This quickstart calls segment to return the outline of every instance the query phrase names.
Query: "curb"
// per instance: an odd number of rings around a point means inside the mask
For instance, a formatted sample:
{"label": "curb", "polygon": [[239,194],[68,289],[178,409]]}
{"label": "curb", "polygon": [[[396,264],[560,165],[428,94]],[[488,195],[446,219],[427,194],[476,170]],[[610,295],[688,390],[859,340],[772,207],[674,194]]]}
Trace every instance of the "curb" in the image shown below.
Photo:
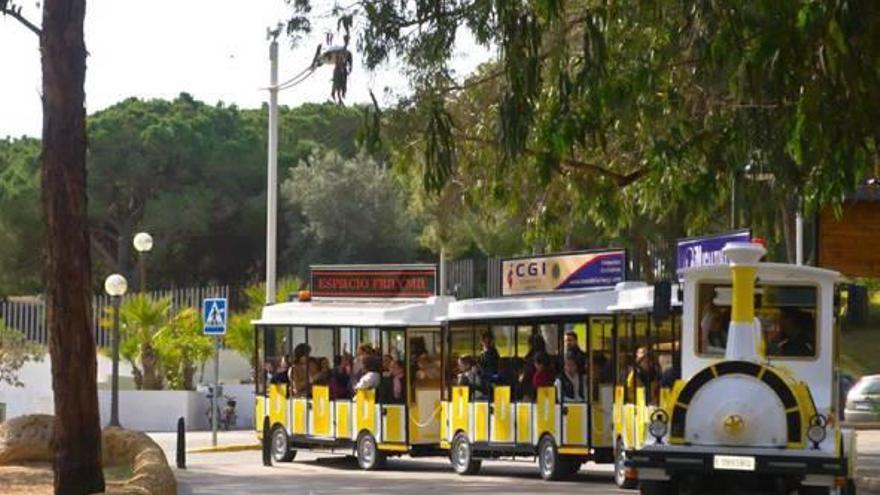
{"label": "curb", "polygon": [[237,452],[244,451],[257,451],[262,449],[261,444],[234,444],[232,445],[226,445],[214,447],[210,447],[188,450],[187,453],[192,454],[215,453]]}

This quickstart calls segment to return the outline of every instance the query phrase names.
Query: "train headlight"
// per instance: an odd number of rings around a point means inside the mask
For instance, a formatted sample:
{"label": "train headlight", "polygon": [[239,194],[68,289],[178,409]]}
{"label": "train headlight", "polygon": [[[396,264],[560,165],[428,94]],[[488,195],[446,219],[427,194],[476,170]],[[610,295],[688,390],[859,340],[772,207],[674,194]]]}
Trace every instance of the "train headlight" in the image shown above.
{"label": "train headlight", "polygon": [[815,448],[827,437],[827,421],[826,417],[820,414],[816,414],[810,420],[809,425],[810,425],[807,431],[807,437],[813,444]]}
{"label": "train headlight", "polygon": [[668,430],[669,416],[663,409],[657,409],[651,414],[650,421],[648,428],[649,433],[657,440],[658,444],[666,434]]}

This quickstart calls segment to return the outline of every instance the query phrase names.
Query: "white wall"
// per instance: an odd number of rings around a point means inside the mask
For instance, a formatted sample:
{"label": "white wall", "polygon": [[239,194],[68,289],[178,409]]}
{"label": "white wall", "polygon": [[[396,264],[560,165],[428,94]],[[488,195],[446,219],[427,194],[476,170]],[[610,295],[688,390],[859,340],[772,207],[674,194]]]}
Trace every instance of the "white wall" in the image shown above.
{"label": "white wall", "polygon": [[[181,391],[134,391],[130,367],[123,361],[120,365],[120,422],[127,428],[140,431],[175,431],[178,418],[184,416],[189,430],[208,429],[207,416],[208,402],[205,389],[193,392]],[[19,371],[19,378],[25,385],[21,388],[0,384],[0,402],[6,403],[6,418],[38,413],[53,414],[54,408],[50,361],[48,354],[42,362],[28,363]],[[230,351],[223,351],[220,362],[222,379],[228,383],[224,387],[224,394],[236,398],[237,427],[247,429],[254,428],[254,384],[238,384],[241,376],[250,377],[250,366],[248,362]],[[109,418],[111,360],[105,356],[97,355],[98,369],[99,403],[103,426]],[[226,404],[221,402],[221,408]]]}

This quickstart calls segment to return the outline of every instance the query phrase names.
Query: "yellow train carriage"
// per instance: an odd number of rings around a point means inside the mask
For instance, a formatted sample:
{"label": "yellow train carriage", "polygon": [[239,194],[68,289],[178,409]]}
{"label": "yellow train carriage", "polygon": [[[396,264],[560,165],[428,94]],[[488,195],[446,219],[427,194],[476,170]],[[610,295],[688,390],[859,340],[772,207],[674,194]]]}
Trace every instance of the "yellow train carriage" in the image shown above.
{"label": "yellow train carriage", "polygon": [[[441,321],[451,298],[432,297],[325,297],[266,306],[256,324],[256,361],[260,370],[257,381],[256,418],[258,435],[262,437],[262,421],[267,415],[270,421],[271,451],[276,462],[292,461],[298,450],[312,450],[356,456],[363,469],[379,469],[389,455],[435,455],[440,453],[440,397]],[[323,374],[329,368],[334,371],[346,357],[355,355],[366,346],[403,364],[405,381],[394,389],[386,376],[374,387],[360,390],[328,384]],[[306,390],[299,390],[290,383],[290,374],[281,363],[301,356],[304,349],[309,349],[305,374]]]}
{"label": "yellow train carriage", "polygon": [[[620,342],[635,317],[615,307],[632,293],[654,291],[644,284],[628,282],[610,288],[574,294],[564,293],[460,301],[450,304],[444,332],[444,364],[443,407],[441,421],[441,447],[448,449],[453,468],[460,474],[472,474],[478,471],[483,460],[503,458],[536,458],[542,478],[552,480],[570,477],[585,461],[610,462],[614,460],[616,436],[624,422],[620,413],[624,397],[623,383],[631,344]],[[557,385],[528,390],[528,384],[522,384],[523,368],[532,356],[535,339],[540,339],[557,372],[561,371],[572,333],[583,357],[583,391],[568,397],[560,392]],[[478,358],[484,351],[481,340],[490,337],[500,359],[497,376],[482,379],[480,386],[462,385],[461,373],[471,357]],[[666,340],[655,338],[656,343],[673,341],[671,334]],[[673,325],[670,316],[664,323],[669,330]],[[615,406],[615,390],[619,400]]]}

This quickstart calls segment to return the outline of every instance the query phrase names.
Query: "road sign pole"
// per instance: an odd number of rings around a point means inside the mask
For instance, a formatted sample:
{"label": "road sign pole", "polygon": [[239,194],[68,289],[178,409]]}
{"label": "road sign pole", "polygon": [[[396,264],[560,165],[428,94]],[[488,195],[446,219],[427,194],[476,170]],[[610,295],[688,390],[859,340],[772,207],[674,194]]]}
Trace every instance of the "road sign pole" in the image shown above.
{"label": "road sign pole", "polygon": [[220,340],[219,334],[215,339],[214,366],[214,387],[212,395],[212,402],[211,406],[212,410],[212,446],[216,448],[217,444],[218,418],[219,380],[219,362]]}

